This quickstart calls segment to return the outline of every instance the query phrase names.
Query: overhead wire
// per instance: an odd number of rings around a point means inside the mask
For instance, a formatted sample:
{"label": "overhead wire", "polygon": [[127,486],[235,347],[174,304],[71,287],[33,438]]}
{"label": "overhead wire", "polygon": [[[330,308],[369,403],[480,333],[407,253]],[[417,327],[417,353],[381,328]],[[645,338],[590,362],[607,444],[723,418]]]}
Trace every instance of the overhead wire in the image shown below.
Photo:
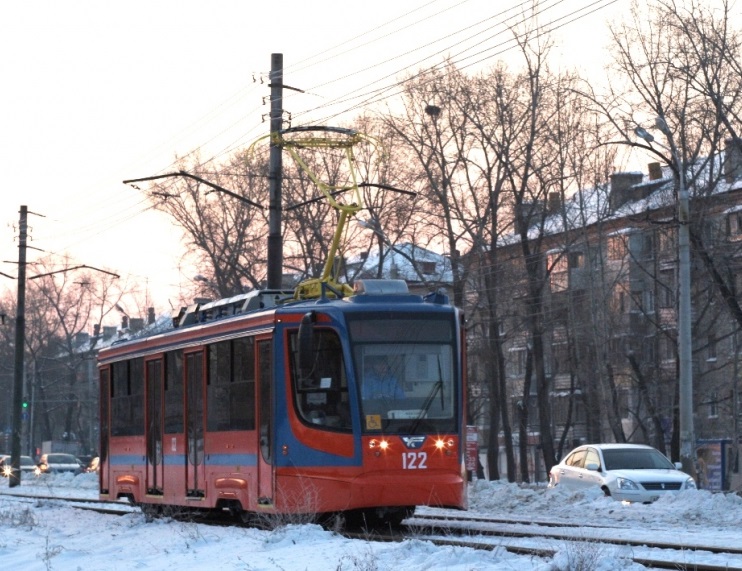
{"label": "overhead wire", "polygon": [[[427,2],[406,12],[402,15],[384,23],[370,31],[363,33],[323,51],[316,55],[310,56],[293,65],[287,67],[282,71],[299,71],[346,55],[350,51],[358,49],[363,46],[354,45],[350,50],[346,50],[341,53],[310,64],[314,60],[321,55],[331,52],[346,44],[353,42],[358,38],[365,37],[377,31],[382,30],[410,15],[414,14],[425,8],[429,8],[432,3]],[[424,15],[416,20],[370,40],[362,45],[368,45],[417,25],[424,21],[466,4],[472,0],[465,0],[428,15]],[[226,154],[237,148],[253,137],[257,136],[258,125],[251,127],[244,135],[237,137],[221,149],[201,162],[206,163]],[[314,86],[309,87],[307,91],[311,92],[317,87],[321,87],[342,80],[345,76]],[[220,138],[226,130],[214,134],[209,140],[204,142],[200,147],[205,146]],[[529,3],[529,0],[525,0],[518,5],[502,12],[511,11]],[[397,56],[373,65],[376,67],[402,56]],[[256,112],[259,108],[254,108],[243,116],[245,118]],[[168,167],[162,168],[163,172],[175,163],[171,163]],[[445,36],[449,37],[461,31]],[[289,98],[291,93],[286,94]]]}
{"label": "overhead wire", "polygon": [[[386,80],[466,42],[474,41],[480,35],[504,25],[508,20],[520,15],[524,19],[532,16],[526,14],[522,9],[532,3],[528,0],[524,1],[464,27],[426,44],[407,51],[352,73],[343,75],[315,85],[309,86],[307,91],[313,91],[397,60],[449,38],[453,38],[467,31],[481,26],[486,22],[493,21],[515,11],[515,14],[483,30],[478,31],[464,39],[447,45],[441,49],[393,71],[371,82],[369,86]],[[349,49],[317,61],[320,56],[333,53],[339,48],[388,27],[410,15],[414,15],[429,7],[432,3],[425,3],[367,32],[362,33],[313,55],[307,57],[296,64],[286,67],[284,71],[292,70],[297,71],[313,67],[346,55],[350,52],[400,33],[425,21],[462,6],[471,0],[464,0],[430,14],[424,14],[418,19],[395,28],[360,45],[354,45]],[[348,93],[339,95],[331,100],[306,110],[293,112],[293,121],[301,125],[301,118],[325,108],[345,104],[356,99],[361,101],[326,116],[323,120],[328,120],[396,94],[382,95],[402,84],[395,82],[360,93]],[[257,131],[261,123],[257,123],[247,129],[219,149],[201,161],[203,165],[228,154],[259,135]],[[232,127],[227,127],[215,133],[197,148],[203,148],[220,139]],[[540,6],[534,17],[541,15],[547,10],[561,4],[564,0],[557,1]],[[244,120],[259,110],[259,106],[253,108],[242,116]],[[162,168],[159,172],[164,172],[176,163],[172,162]],[[508,30],[502,30],[486,39],[491,39]],[[285,98],[289,98],[294,94],[288,93]]]}
{"label": "overhead wire", "polygon": [[[309,87],[308,91],[312,92],[399,60],[466,33],[470,34],[435,51],[367,83],[367,88],[362,92],[347,92],[319,105],[291,113],[294,121],[301,125],[304,117],[315,116],[324,109],[329,110],[318,122],[330,121],[351,112],[400,95],[406,82],[420,76],[418,71],[405,79],[383,84],[388,79],[454,49],[460,48],[449,60],[467,69],[514,48],[515,37],[471,52],[486,42],[493,42],[511,27],[525,22],[526,13],[521,11],[506,18],[504,16],[531,4],[525,1],[427,43],[357,71],[330,79]],[[471,0],[464,0],[430,14],[420,14],[436,2],[426,2],[383,24],[300,61],[285,69],[297,71],[309,69],[328,62],[412,28],[424,22],[467,4]],[[100,234],[106,229],[122,224],[152,209],[147,198],[131,203],[132,194],[117,193],[114,205],[122,205],[119,213],[90,223],[75,233],[80,239],[67,245],[69,247]],[[228,97],[219,105],[171,137],[170,142],[163,142],[146,154],[151,156],[158,150],[199,130],[244,101],[261,87],[254,83],[242,88]],[[619,0],[597,0],[538,28],[535,37],[550,33],[614,3]],[[253,123],[215,152],[202,159],[201,164],[209,163],[227,155],[257,136],[261,123]],[[77,208],[75,216],[79,219],[87,219],[85,214],[99,211],[102,206],[111,207],[110,196],[103,197],[100,201],[90,201],[89,194],[84,201],[73,201]],[[210,136],[199,148],[205,148],[220,140],[235,127],[231,124]],[[563,0],[543,5],[536,14],[529,14],[528,18],[542,16],[545,11],[561,4]],[[260,110],[261,105],[251,107],[238,121],[247,120]],[[146,175],[165,173],[175,165],[174,161],[153,173],[141,173]],[[409,15],[420,18],[411,22],[403,22]],[[520,15],[521,19],[514,24],[506,24]],[[430,69],[438,69],[443,63],[435,63]],[[395,23],[401,24],[390,31],[385,31]],[[359,38],[369,38],[366,42],[358,43]],[[491,35],[482,40],[481,36],[487,32]],[[350,44],[351,48],[336,51]],[[594,9],[578,15],[589,7]],[[378,31],[384,34],[372,38]],[[481,28],[496,19],[494,24]],[[80,205],[85,205],[81,214]],[[189,156],[193,150],[183,155]]]}
{"label": "overhead wire", "polygon": [[[306,91],[311,92],[317,89],[367,71],[372,68],[378,67],[405,56],[421,49],[431,44],[427,44],[402,54],[398,54],[392,57],[377,63],[370,67],[366,66],[362,71],[356,72],[318,84],[318,85],[308,87]],[[379,41],[393,34],[399,33],[428,19],[435,17],[469,2],[471,0],[464,0],[452,6],[447,7],[433,14],[426,15],[421,18],[396,29],[381,36],[368,41],[365,45]],[[254,126],[250,131],[246,132],[243,136],[237,137],[221,150],[211,156],[206,162],[213,160],[238,148],[253,137],[258,135],[253,133],[258,129]],[[485,20],[487,21],[512,11],[521,9],[525,5],[530,4],[529,0],[525,0],[519,4],[501,11]],[[410,14],[414,13],[425,7],[429,7],[430,3],[409,11],[402,16],[394,19],[372,30],[372,32],[382,29]],[[483,22],[479,21],[453,33],[448,34],[432,43],[438,43],[450,37],[456,36],[473,27],[481,26]],[[347,50],[330,58],[323,60],[319,63],[324,63],[338,57],[347,55],[351,51],[359,48],[355,45],[351,50]],[[295,71],[305,69],[309,66],[296,64],[296,65],[286,67],[283,71],[293,70]],[[325,53],[333,51],[339,46],[345,45],[346,41],[319,53]],[[389,76],[398,74],[400,70],[396,70],[391,74],[382,78],[374,81],[377,82],[382,80]],[[318,109],[334,104],[332,101],[316,107]],[[369,35],[371,32],[366,32],[354,37],[359,38]],[[315,56],[311,56],[301,61],[304,62],[311,61]],[[290,98],[292,94],[287,93],[285,99]],[[429,58],[422,58],[421,62]],[[559,3],[564,0],[558,0]],[[311,110],[304,113],[312,112]]]}
{"label": "overhead wire", "polygon": [[381,40],[411,27],[416,26],[427,20],[459,7],[471,0],[463,0],[454,5],[445,8],[439,11],[429,15],[419,20],[406,24],[402,27],[389,32],[385,32],[381,37],[371,39],[363,43],[359,43],[358,40],[370,35],[377,31],[387,27],[391,24],[405,18],[409,15],[429,7],[440,0],[435,0],[432,2],[426,2],[394,19],[370,30],[357,35],[346,40],[313,56],[310,56],[290,66],[286,67],[286,72],[299,72],[311,66],[307,63],[314,59],[314,58],[350,44],[350,48],[335,56],[321,60],[312,64],[312,66],[327,62],[339,56],[345,56],[366,46]]}
{"label": "overhead wire", "polygon": [[[310,87],[308,91],[313,91],[317,89],[349,78],[372,69],[383,66],[388,63],[399,59],[430,46],[441,42],[449,38],[455,37],[473,28],[480,26],[486,22],[518,9],[525,5],[530,4],[530,0],[525,0],[519,4],[505,9],[483,20],[478,21],[463,28],[440,37],[432,41],[405,52],[375,63],[353,72]],[[451,48],[453,46],[446,46],[446,48],[412,64],[416,65],[422,62]],[[462,40],[462,42],[474,39],[480,34],[484,33],[492,27],[476,33]],[[402,28],[391,33],[396,33],[407,28]],[[556,0],[557,4],[565,0]],[[393,73],[398,73],[402,70],[397,70]],[[498,22],[494,27],[503,23]]]}
{"label": "overhead wire", "polygon": [[[484,23],[501,17],[516,10],[517,12],[507,18],[456,42],[394,70],[368,84],[369,89],[361,93],[352,92],[339,95],[331,100],[307,109],[292,112],[292,117],[295,124],[303,125],[302,117],[311,116],[322,110],[335,106],[346,105],[338,110],[323,116],[313,123],[321,124],[353,111],[399,95],[405,83],[419,76],[420,71],[407,78],[377,87],[372,86],[417,66],[456,47],[475,40],[484,33],[506,26],[477,44],[492,40],[531,19],[540,17],[548,10],[563,4],[565,0],[557,0],[538,7],[539,11],[533,15],[521,10],[531,2],[525,1],[515,6],[502,10],[491,16],[446,35],[443,39],[454,37],[468,30],[479,27]],[[470,54],[475,47],[471,46],[463,48],[452,57],[452,64],[464,64],[463,68],[467,68],[502,54],[516,47],[518,38],[510,37],[505,40]],[[614,3],[619,0],[596,0],[591,3],[577,8],[565,15],[559,16],[547,24],[539,26],[534,36],[536,38],[560,29],[567,25]],[[310,92],[325,86],[402,58],[420,50],[440,42],[440,38],[435,41],[394,56],[371,66],[366,66],[361,70],[309,87]],[[214,155],[212,159],[232,151],[245,143],[245,137],[238,137],[218,153]],[[489,54],[473,62],[464,63],[482,54]],[[438,69],[442,64],[437,62],[429,69]],[[508,21],[518,17],[518,21],[508,24]]]}
{"label": "overhead wire", "polygon": [[[362,99],[358,103],[344,107],[340,110],[330,115],[324,116],[321,121],[327,121],[354,110],[365,107],[385,99],[395,97],[403,92],[403,87],[406,83],[419,77],[422,73],[439,68],[442,64],[438,63],[427,69],[413,74],[409,77],[374,89],[361,94],[349,94],[345,96],[341,96],[330,102],[315,107],[303,112],[295,112],[294,116],[300,117],[304,114],[315,113],[323,108],[333,105],[345,104],[355,100]],[[598,10],[607,7],[619,0],[596,0],[591,3],[556,19],[555,23],[571,16],[575,17],[559,25],[549,27],[541,26],[533,37],[537,38],[553,32]],[[500,48],[500,50],[474,62],[469,63],[461,68],[466,68],[506,52],[516,46],[517,37],[511,37],[497,44],[470,55],[464,56],[467,50],[463,50],[457,54],[461,58],[451,60],[454,65],[460,64],[470,58]],[[432,55],[416,61],[407,67],[419,65],[434,56],[443,54],[446,50],[441,50]],[[375,82],[385,80],[405,70],[403,69],[388,74]],[[585,9],[598,4],[601,5],[583,14],[576,16]],[[526,20],[526,16],[514,25],[523,24]],[[551,8],[565,0],[558,0]],[[500,33],[492,35],[489,39],[495,38]],[[392,94],[387,92],[395,90]],[[505,29],[502,33],[509,31]]]}

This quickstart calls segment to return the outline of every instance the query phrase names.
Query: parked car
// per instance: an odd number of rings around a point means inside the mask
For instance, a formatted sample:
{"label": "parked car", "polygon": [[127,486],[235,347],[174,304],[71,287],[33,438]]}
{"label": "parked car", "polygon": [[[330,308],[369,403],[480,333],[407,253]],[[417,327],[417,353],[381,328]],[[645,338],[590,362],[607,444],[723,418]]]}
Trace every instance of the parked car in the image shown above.
{"label": "parked car", "polygon": [[549,487],[560,487],[574,490],[598,487],[608,496],[621,501],[650,503],[658,499],[661,495],[696,488],[695,480],[681,470],[681,464],[672,462],[656,449],[646,445],[626,444],[591,444],[581,446],[573,450],[550,470]]}
{"label": "parked car", "polygon": [[[20,456],[20,461],[21,479],[24,474],[34,474],[37,468],[36,464],[30,456]],[[9,477],[12,469],[11,462],[11,455],[4,455],[0,457],[0,473],[5,477]]]}
{"label": "parked car", "polygon": [[83,472],[83,467],[78,458],[71,454],[61,453],[51,453],[42,455],[39,461],[38,466],[41,473],[48,473],[71,472],[77,474]]}

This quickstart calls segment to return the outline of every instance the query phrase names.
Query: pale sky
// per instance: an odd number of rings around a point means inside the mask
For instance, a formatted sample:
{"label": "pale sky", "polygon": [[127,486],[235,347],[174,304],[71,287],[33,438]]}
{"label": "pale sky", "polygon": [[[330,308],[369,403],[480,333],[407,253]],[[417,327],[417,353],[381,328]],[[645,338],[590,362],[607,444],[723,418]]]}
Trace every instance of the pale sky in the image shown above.
{"label": "pale sky", "polygon": [[[125,2],[29,0],[3,4],[0,26],[0,165],[2,169],[0,223],[0,260],[17,260],[17,222],[21,203],[42,216],[29,215],[30,245],[50,253],[69,254],[75,263],[109,269],[149,294],[150,301],[160,312],[176,302],[178,287],[194,276],[191,269],[180,271],[180,232],[162,215],[149,210],[143,194],[120,181],[171,171],[174,158],[199,149],[203,158],[226,156],[268,132],[263,101],[270,89],[258,80],[269,72],[272,52],[284,54],[284,84],[306,90],[305,95],[286,91],[284,106],[297,124],[337,122],[335,115],[364,100],[347,98],[392,85],[406,71],[439,64],[447,54],[471,71],[493,66],[498,59],[515,57],[502,22],[515,23],[517,7],[531,4],[517,0],[417,0],[252,2],[245,0],[133,0]],[[539,24],[561,26],[555,34],[565,67],[601,68],[607,39],[607,21],[629,10],[629,0],[542,0]],[[15,289],[15,282],[0,276],[0,289]],[[16,275],[16,265],[1,263],[0,272]],[[29,262],[43,254],[29,249]]]}

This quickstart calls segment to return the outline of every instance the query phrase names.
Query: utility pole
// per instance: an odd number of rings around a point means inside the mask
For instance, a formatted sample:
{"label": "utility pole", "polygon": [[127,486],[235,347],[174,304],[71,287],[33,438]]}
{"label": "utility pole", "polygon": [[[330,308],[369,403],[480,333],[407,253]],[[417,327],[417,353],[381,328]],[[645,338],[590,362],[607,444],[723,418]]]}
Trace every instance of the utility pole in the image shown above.
{"label": "utility pole", "polygon": [[15,343],[15,355],[12,422],[11,459],[12,472],[9,478],[9,487],[20,486],[21,480],[20,461],[21,447],[23,387],[25,327],[25,297],[26,273],[27,223],[27,205],[20,206],[19,237],[18,285],[17,296]]}
{"label": "utility pole", "polygon": [[691,271],[689,226],[690,222],[689,197],[685,182],[685,167],[674,145],[665,121],[658,116],[657,126],[667,136],[675,155],[675,159],[679,173],[678,212],[679,301],[678,328],[679,378],[679,404],[680,458],[684,471],[695,476],[695,437],[693,411],[692,343],[691,324],[692,315],[691,304]]}
{"label": "utility pole", "polygon": [[[672,134],[663,116],[658,116],[655,121],[655,127],[666,136],[668,146],[655,142],[669,152],[677,169],[679,187],[677,201],[678,232],[677,236],[679,297],[678,304],[678,325],[677,346],[679,365],[679,427],[680,459],[684,471],[695,478],[695,436],[693,411],[692,338],[691,280],[689,192],[686,185],[684,156],[677,147]],[[633,131],[650,145],[655,141],[654,137],[638,125]]]}
{"label": "utility pole", "polygon": [[270,86],[271,90],[270,130],[269,167],[269,189],[270,193],[269,212],[269,226],[267,272],[267,289],[282,289],[282,234],[281,230],[282,222],[282,149],[273,136],[281,130],[283,113],[282,103],[283,93],[283,54],[273,53],[271,57]]}

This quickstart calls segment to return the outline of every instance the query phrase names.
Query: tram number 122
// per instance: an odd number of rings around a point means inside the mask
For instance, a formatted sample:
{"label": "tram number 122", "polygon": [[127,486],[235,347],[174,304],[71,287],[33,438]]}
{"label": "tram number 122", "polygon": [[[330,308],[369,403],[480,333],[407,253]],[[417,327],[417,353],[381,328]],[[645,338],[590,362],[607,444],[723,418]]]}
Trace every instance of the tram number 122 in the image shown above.
{"label": "tram number 122", "polygon": [[405,452],[402,456],[403,469],[407,469],[411,470],[416,469],[427,469],[427,453],[423,452]]}

